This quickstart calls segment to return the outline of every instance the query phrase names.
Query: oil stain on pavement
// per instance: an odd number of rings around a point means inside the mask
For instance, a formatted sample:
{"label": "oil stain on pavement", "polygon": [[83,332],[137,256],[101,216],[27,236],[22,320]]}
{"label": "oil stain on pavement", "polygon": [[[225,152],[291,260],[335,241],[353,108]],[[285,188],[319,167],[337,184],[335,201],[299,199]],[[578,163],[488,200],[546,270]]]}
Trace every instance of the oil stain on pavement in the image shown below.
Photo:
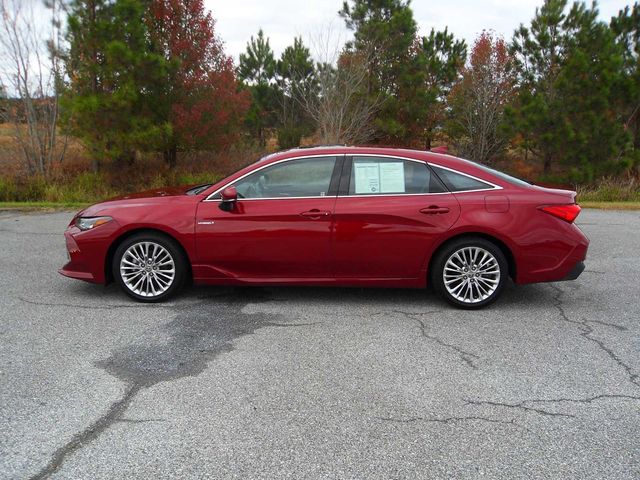
{"label": "oil stain on pavement", "polygon": [[247,314],[242,312],[246,305],[257,302],[262,303],[271,300],[266,290],[257,288],[251,289],[245,288],[240,291],[233,289],[221,294],[201,296],[197,303],[186,306],[178,304],[175,308],[176,312],[174,319],[163,327],[169,335],[169,341],[155,344],[134,343],[123,349],[113,352],[111,356],[96,363],[97,366],[125,383],[126,387],[123,397],[111,405],[107,412],[82,431],[78,432],[66,444],[55,451],[47,465],[31,478],[36,479],[47,478],[59,469],[67,457],[98,437],[114,423],[122,420],[122,416],[138,393],[161,382],[170,381],[189,376],[196,376],[205,370],[210,362],[218,355],[232,351],[234,339],[251,334],[262,327],[293,327],[302,325],[279,323],[279,315],[258,313]]}

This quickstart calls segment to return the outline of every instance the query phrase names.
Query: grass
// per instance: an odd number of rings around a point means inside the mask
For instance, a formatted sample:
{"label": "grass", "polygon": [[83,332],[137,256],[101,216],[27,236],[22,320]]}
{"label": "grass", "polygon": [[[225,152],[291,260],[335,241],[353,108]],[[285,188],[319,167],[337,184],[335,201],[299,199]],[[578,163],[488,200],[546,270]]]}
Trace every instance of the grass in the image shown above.
{"label": "grass", "polygon": [[600,209],[605,210],[640,210],[640,201],[624,201],[620,202],[612,201],[579,201],[580,206],[584,208]]}
{"label": "grass", "polygon": [[0,210],[10,210],[29,211],[56,210],[77,209],[81,209],[89,205],[88,203],[68,202],[53,202],[44,201],[40,202],[0,202]]}

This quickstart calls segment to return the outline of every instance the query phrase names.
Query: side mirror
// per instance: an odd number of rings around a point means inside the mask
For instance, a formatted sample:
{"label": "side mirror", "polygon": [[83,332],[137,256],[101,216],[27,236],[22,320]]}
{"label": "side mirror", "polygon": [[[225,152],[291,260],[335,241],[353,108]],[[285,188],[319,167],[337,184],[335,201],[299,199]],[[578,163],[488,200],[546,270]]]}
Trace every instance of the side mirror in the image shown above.
{"label": "side mirror", "polygon": [[236,201],[237,203],[238,196],[236,188],[234,186],[230,186],[226,188],[221,192],[221,198],[222,200],[220,204],[220,208],[225,211],[230,211],[234,208]]}

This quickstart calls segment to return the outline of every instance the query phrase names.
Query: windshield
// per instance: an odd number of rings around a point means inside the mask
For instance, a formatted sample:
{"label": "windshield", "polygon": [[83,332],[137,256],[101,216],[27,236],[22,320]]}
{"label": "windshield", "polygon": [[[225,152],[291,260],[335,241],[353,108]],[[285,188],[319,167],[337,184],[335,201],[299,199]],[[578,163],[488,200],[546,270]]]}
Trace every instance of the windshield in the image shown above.
{"label": "windshield", "polygon": [[194,187],[193,187],[185,192],[188,195],[197,195],[201,193],[214,184],[208,183],[210,184],[205,184]]}

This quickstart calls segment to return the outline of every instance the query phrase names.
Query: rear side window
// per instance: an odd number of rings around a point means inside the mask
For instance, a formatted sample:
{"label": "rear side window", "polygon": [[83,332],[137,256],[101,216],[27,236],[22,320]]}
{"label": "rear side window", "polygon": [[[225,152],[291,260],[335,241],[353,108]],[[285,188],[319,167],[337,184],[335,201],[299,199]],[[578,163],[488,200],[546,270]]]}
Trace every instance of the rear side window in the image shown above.
{"label": "rear side window", "polygon": [[459,192],[477,190],[487,190],[496,188],[489,184],[468,176],[438,167],[432,165],[433,170],[444,183],[451,192]]}
{"label": "rear side window", "polygon": [[353,157],[349,190],[349,195],[413,194],[440,193],[445,191],[444,187],[437,177],[433,175],[426,163],[390,158],[368,157]]}

